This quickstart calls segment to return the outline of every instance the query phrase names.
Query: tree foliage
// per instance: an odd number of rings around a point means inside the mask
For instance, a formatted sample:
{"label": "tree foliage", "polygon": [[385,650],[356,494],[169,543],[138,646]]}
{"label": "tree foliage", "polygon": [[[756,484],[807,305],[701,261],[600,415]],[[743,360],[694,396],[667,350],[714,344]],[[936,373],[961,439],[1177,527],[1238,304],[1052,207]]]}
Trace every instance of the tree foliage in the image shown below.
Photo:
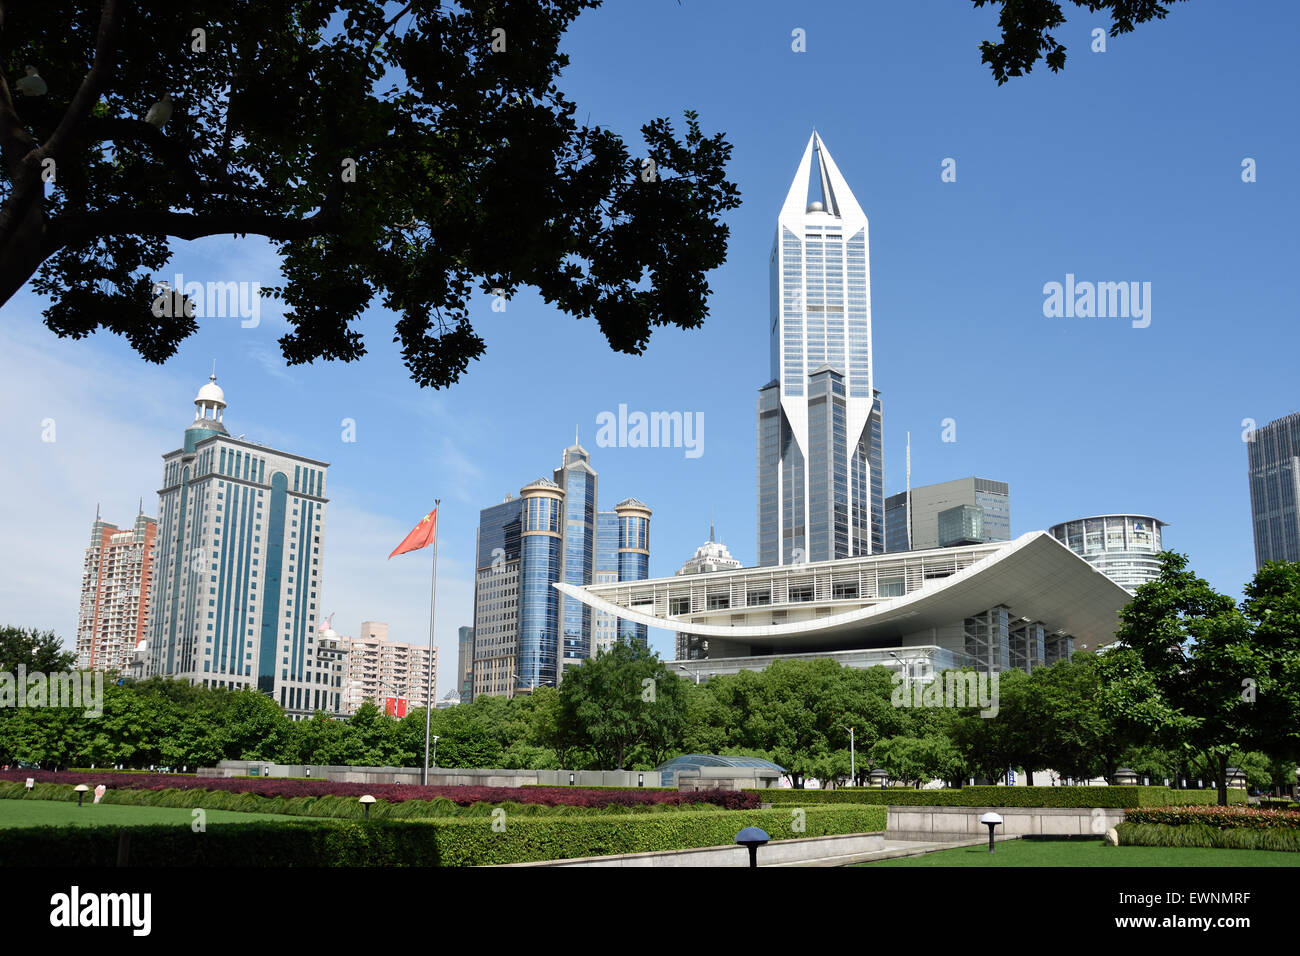
{"label": "tree foliage", "polygon": [[0,627],[0,672],[16,673],[20,664],[29,673],[37,672],[46,673],[64,672],[72,668],[76,661],[76,655],[63,649],[61,641],[52,631],[42,631],[11,626]]}
{"label": "tree foliage", "polygon": [[[992,5],[1001,5],[998,23],[1001,30],[1001,38],[998,42],[984,41],[981,45],[982,61],[988,64],[999,86],[1010,78],[1028,74],[1041,58],[1054,73],[1062,70],[1066,61],[1067,50],[1052,31],[1064,24],[1066,19],[1062,7],[1065,0],[971,0],[976,8]],[[1180,0],[1068,0],[1091,13],[1110,11],[1111,23],[1108,33],[1112,38],[1134,31],[1136,25],[1168,16],[1168,5]]]}
{"label": "tree foliage", "polygon": [[[736,187],[723,174],[731,149],[721,134],[706,136],[690,110],[682,138],[664,117],[643,124],[637,155],[611,130],[580,124],[558,81],[568,59],[559,46],[572,20],[601,0],[410,0],[399,7],[381,0],[134,3],[50,1],[0,7],[0,305],[36,275],[35,289],[50,300],[45,323],[59,335],[79,339],[102,327],[123,335],[145,360],[163,362],[197,327],[192,303],[159,299],[153,273],[168,265],[174,239],[258,235],[270,239],[281,259],[284,283],[267,291],[285,301],[291,331],[279,340],[287,363],[358,359],[367,351],[356,321],[373,304],[398,314],[394,337],[415,382],[441,388],[457,380],[485,346],[469,320],[475,288],[508,297],[525,285],[571,316],[594,319],[614,349],[639,355],[656,326],[699,327],[708,314],[706,273],[724,262],[728,231],[720,216],[740,203]],[[47,91],[25,96],[21,78],[28,65],[37,69]],[[155,103],[172,115],[148,119]]]}

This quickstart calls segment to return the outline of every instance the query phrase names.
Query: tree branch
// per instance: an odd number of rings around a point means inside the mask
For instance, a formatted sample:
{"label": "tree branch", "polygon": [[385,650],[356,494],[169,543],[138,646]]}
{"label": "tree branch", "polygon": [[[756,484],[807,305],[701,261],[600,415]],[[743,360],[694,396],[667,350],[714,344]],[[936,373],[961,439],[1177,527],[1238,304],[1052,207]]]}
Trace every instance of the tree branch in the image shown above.
{"label": "tree branch", "polygon": [[132,210],[64,215],[55,217],[48,232],[46,256],[65,245],[81,243],[90,239],[115,235],[162,235],[189,240],[215,235],[261,235],[274,240],[287,241],[314,237],[330,232],[339,222],[338,217],[320,212],[304,219],[290,219],[261,213],[241,212],[194,214],[165,211]]}
{"label": "tree branch", "polygon": [[99,92],[112,68],[111,60],[112,52],[120,26],[117,0],[105,0],[101,15],[95,55],[91,71],[87,74],[55,131],[41,148],[41,157],[62,158],[62,154],[99,99]]}

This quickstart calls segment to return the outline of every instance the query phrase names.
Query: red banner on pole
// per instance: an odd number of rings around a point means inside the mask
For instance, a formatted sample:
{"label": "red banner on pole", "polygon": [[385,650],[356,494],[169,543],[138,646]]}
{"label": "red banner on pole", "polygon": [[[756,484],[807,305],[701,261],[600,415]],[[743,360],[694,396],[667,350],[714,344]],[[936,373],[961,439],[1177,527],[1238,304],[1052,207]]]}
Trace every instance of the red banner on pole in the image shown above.
{"label": "red banner on pole", "polygon": [[436,506],[406,537],[389,556],[389,560],[396,555],[424,548],[434,541],[436,536],[437,514],[438,509]]}

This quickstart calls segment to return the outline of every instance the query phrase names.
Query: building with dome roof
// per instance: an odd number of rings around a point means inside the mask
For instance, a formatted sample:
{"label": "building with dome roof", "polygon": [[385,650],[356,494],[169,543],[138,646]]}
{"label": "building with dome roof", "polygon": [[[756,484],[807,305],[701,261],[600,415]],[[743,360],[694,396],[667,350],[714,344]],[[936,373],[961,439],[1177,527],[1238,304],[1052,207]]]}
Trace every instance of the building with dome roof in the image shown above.
{"label": "building with dome roof", "polygon": [[586,449],[574,439],[551,478],[540,477],[500,504],[481,510],[477,547],[471,693],[461,697],[467,701],[480,694],[514,695],[541,686],[556,686],[565,672],[620,640],[648,642],[648,627],[590,607],[553,587],[558,582],[580,587],[593,584],[640,580],[648,576],[650,507],[635,498],[624,499],[609,512],[598,509],[598,477]]}
{"label": "building with dome roof", "polygon": [[320,711],[340,713],[343,658],[335,642],[319,639],[318,612],[326,506],[325,487],[328,464],[229,435],[224,419],[227,400],[213,373],[194,398],[195,417],[184,433],[183,446],[163,456],[149,635],[150,673],[170,676],[213,687],[259,690],[277,700],[295,719]]}
{"label": "building with dome roof", "polygon": [[[677,576],[700,574],[734,570],[742,567],[742,563],[733,557],[724,544],[715,540],[714,528],[711,523],[709,540],[696,549],[695,554],[676,572]],[[706,639],[684,632],[678,632],[675,637],[675,655],[678,660],[699,658],[703,656],[707,646]]]}

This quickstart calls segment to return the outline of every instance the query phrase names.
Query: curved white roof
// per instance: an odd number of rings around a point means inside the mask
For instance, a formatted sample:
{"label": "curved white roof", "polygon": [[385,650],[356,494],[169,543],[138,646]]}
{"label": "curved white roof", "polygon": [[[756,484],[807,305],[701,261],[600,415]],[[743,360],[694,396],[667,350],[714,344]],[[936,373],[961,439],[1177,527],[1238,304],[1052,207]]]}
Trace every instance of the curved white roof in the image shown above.
{"label": "curved white roof", "polygon": [[[554,587],[588,606],[636,623],[699,636],[761,642],[793,653],[802,645],[855,647],[864,639],[896,637],[959,622],[992,607],[1005,604],[1015,616],[1041,622],[1049,629],[1068,633],[1089,649],[1112,642],[1120,610],[1133,596],[1044,531],[1037,531],[988,549],[987,556],[950,575],[930,580],[910,593],[818,617],[766,624],[723,624],[691,619],[702,614],[672,616],[614,602],[605,596],[631,590],[628,583],[580,587],[558,582]],[[777,607],[720,609],[714,617],[826,607],[827,601]],[[813,567],[899,559],[922,552],[907,552],[801,566],[802,571]],[[750,568],[708,575],[715,583],[731,575],[751,575],[757,572],[790,572],[790,567]],[[689,576],[635,582],[635,586],[689,583]]]}

